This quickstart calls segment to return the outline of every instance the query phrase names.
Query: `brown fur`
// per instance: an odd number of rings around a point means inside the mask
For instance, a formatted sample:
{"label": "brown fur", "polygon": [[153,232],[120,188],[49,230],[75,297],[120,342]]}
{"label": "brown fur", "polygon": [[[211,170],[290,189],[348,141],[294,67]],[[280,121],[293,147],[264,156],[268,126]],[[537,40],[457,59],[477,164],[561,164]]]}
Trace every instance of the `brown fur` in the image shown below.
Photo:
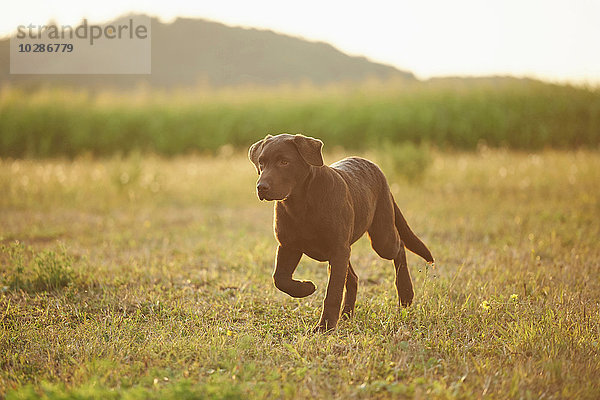
{"label": "brown fur", "polygon": [[275,286],[292,297],[305,297],[317,290],[313,282],[293,280],[292,276],[303,253],[316,260],[329,262],[329,280],[320,320],[314,330],[323,331],[335,328],[343,303],[342,315],[349,316],[353,314],[359,280],[350,262],[350,246],[367,231],[373,248],[384,259],[394,260],[398,298],[402,306],[410,306],[414,295],[412,283],[406,262],[405,247],[432,263],[433,257],[425,245],[410,229],[394,200],[384,175],[377,165],[363,158],[349,157],[328,166],[324,165],[321,150],[323,144],[320,140],[300,135],[281,134],[276,136],[268,136],[250,147],[249,156],[260,175],[257,184],[257,193],[260,200],[276,201],[274,228],[278,246],[273,277]]}

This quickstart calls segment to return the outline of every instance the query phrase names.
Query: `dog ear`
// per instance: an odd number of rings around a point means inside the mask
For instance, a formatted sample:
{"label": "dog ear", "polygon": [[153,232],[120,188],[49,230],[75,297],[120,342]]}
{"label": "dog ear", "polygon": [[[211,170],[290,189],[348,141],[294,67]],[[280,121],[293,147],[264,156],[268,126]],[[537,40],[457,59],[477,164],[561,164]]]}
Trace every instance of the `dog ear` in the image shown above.
{"label": "dog ear", "polygon": [[311,137],[307,137],[299,134],[295,135],[293,140],[300,154],[305,161],[309,164],[315,166],[323,166],[324,163],[321,150],[323,145],[323,142],[317,139]]}
{"label": "dog ear", "polygon": [[267,135],[265,138],[253,144],[249,149],[248,156],[250,160],[254,165],[258,173],[260,174],[260,171],[258,162],[258,158],[262,150],[263,145],[266,140],[273,137],[271,136],[273,135]]}

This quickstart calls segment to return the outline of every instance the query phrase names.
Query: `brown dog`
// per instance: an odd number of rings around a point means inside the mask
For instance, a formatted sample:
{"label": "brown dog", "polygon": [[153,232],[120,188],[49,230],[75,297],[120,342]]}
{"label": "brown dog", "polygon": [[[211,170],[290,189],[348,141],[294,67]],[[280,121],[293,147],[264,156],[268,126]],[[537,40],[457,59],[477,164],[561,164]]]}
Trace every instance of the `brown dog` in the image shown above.
{"label": "brown dog", "polygon": [[282,134],[275,136],[268,135],[250,147],[249,156],[260,175],[257,184],[257,193],[260,200],[275,201],[274,232],[279,245],[276,254],[276,262],[273,277],[275,286],[291,296],[300,298],[311,294],[317,289],[312,282],[294,280],[292,276],[303,253],[316,260],[329,262],[329,280],[320,321],[314,330],[325,331],[335,328],[339,318],[343,295],[343,315],[350,316],[354,309],[359,280],[350,263],[350,246],[367,231],[373,248],[381,258],[394,260],[396,275],[395,283],[400,304],[405,307],[411,304],[414,294],[405,254],[404,246],[433,264],[433,257],[423,242],[412,232],[394,200],[385,177],[377,165],[365,159],[357,157],[346,158],[329,166],[324,165],[321,150],[323,143],[319,140],[301,135]]}

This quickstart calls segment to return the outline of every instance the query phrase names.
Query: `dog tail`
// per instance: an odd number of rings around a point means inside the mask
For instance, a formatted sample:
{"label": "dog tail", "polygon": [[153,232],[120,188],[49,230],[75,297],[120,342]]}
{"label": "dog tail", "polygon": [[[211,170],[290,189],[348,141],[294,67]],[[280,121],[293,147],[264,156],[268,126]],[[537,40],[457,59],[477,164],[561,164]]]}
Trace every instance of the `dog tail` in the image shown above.
{"label": "dog tail", "polygon": [[396,229],[397,229],[401,239],[409,250],[425,259],[428,263],[433,263],[434,261],[432,254],[425,244],[413,233],[395,201],[393,200],[394,205],[395,223]]}

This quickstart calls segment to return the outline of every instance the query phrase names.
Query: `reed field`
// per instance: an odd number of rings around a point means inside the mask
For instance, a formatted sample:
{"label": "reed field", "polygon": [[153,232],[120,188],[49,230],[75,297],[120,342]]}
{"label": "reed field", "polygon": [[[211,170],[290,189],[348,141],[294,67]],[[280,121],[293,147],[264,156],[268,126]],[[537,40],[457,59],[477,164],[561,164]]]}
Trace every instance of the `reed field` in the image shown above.
{"label": "reed field", "polygon": [[387,143],[428,143],[444,149],[475,149],[480,142],[490,146],[529,150],[549,147],[571,149],[600,145],[600,93],[599,89],[552,85],[536,81],[497,78],[485,80],[453,80],[425,82],[370,82],[360,85],[335,85],[319,88],[309,85],[298,87],[212,89],[204,88],[169,93],[140,88],[126,94],[99,90],[95,92],[50,88],[27,92],[17,88],[6,88],[0,91],[0,157],[36,157],[75,156],[84,152],[96,155],[126,154],[136,150],[168,155],[187,153],[213,153],[223,146],[245,147],[267,132],[304,132],[320,138],[330,145],[358,150]]}
{"label": "reed field", "polygon": [[[372,82],[359,86],[218,89],[166,93],[140,88],[125,94],[47,88],[29,92],[14,87],[0,90],[0,398],[13,399],[480,399],[596,399],[600,397],[600,147],[600,94],[597,89],[560,86],[531,81],[497,80],[466,82],[452,80],[417,84]],[[272,203],[260,202],[255,195],[256,170],[246,157],[247,146],[267,135],[286,131],[322,138],[327,164],[349,155],[361,155],[379,163],[409,224],[430,248],[436,260],[435,269],[409,252],[408,262],[415,286],[415,302],[405,310],[397,308],[393,263],[378,258],[365,237],[353,245],[351,261],[359,277],[356,313],[330,334],[311,333],[318,320],[327,280],[327,265],[303,257],[295,277],[314,281],[318,291],[304,299],[293,299],[275,288],[271,279],[276,244],[272,231]]]}

